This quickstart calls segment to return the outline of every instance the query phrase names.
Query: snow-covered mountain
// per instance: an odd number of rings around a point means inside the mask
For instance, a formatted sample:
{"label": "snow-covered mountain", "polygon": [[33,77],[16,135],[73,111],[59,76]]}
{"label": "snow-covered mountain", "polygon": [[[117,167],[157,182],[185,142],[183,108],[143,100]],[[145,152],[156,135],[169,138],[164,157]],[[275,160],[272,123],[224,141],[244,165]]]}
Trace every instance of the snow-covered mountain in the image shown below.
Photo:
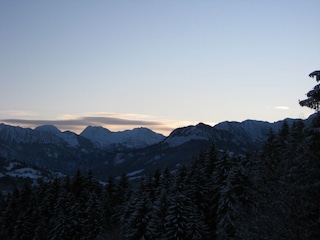
{"label": "snow-covered mountain", "polygon": [[66,144],[75,147],[79,145],[79,136],[74,133],[70,132],[71,131],[62,132],[54,126],[50,125],[39,126],[33,130],[29,128],[24,128],[18,127],[2,124],[0,124],[0,141],[4,141],[10,144],[23,144],[27,143],[29,144],[33,143],[52,144]]}
{"label": "snow-covered mountain", "polygon": [[[227,147],[230,151],[230,146],[232,149],[232,145],[236,146],[239,150],[242,146],[244,152],[253,148],[265,141],[271,129],[274,132],[278,132],[282,125],[284,120],[272,123],[263,121],[251,120],[245,120],[247,121],[239,122],[234,121],[230,122],[228,121],[222,122],[214,126],[210,126],[202,123],[200,123],[195,126],[191,126],[179,128],[174,130],[168,137],[165,141],[170,147],[174,147],[185,143],[189,141],[200,140],[212,142],[216,143],[220,143],[221,147]],[[297,119],[284,119],[290,126]]]}
{"label": "snow-covered mountain", "polygon": [[51,144],[69,146],[69,147],[78,148],[84,147],[84,143],[89,141],[93,147],[102,148],[112,147],[113,148],[118,147],[132,149],[142,148],[162,141],[165,137],[146,128],[136,128],[132,130],[128,130],[119,132],[112,132],[102,127],[88,127],[79,135],[69,131],[62,132],[54,126],[50,125],[46,125],[40,126],[34,129],[17,127],[3,124],[0,124],[0,140],[10,145],[23,144],[32,144],[36,143],[41,144]]}
{"label": "snow-covered mountain", "polygon": [[24,143],[32,142],[36,141],[36,137],[32,134],[34,132],[30,129],[26,128],[16,127],[8,125],[1,123],[0,126],[0,139],[8,143],[11,142],[13,142],[17,144]]}
{"label": "snow-covered mountain", "polygon": [[79,137],[78,135],[74,133],[69,131],[61,132],[59,129],[52,125],[42,125],[44,126],[40,126],[34,129],[37,132],[45,139],[47,139],[53,136],[58,138],[73,147],[77,147],[80,145],[79,142]]}
{"label": "snow-covered mountain", "polygon": [[[234,122],[236,121],[230,122],[228,121],[222,122],[214,126],[215,129],[228,131],[229,132],[233,134],[238,136],[242,136],[242,138],[248,139],[254,143],[258,143],[263,141],[267,138],[266,137],[270,131],[271,130],[275,132],[278,132],[281,127],[283,123],[283,120],[272,123],[263,121],[249,120],[245,120],[247,121],[239,122]],[[290,126],[296,119],[285,119]]]}
{"label": "snow-covered mountain", "polygon": [[105,128],[97,126],[88,126],[80,135],[90,140],[93,144],[99,148],[118,147],[122,146],[123,147],[133,149],[142,148],[147,146],[152,145],[164,140],[164,136],[158,133],[156,133],[149,129],[145,128],[136,128],[132,130],[128,130],[116,132],[112,132]]}
{"label": "snow-covered mountain", "polygon": [[[9,159],[15,159],[44,168],[69,174],[73,174],[78,169],[85,171],[91,168],[102,181],[110,174],[118,176],[123,172],[132,173],[146,174],[158,167],[161,168],[168,167],[172,169],[188,161],[193,157],[206,150],[214,143],[218,149],[241,154],[257,149],[267,138],[271,128],[275,133],[281,128],[283,121],[273,123],[250,120],[242,122],[224,122],[211,126],[201,123],[194,126],[189,126],[175,129],[167,138],[146,128],[139,128],[118,132],[112,132],[102,127],[88,127],[79,135],[69,131],[63,132],[53,126],[41,126],[34,129],[23,128],[0,124],[0,156]],[[295,119],[286,119],[287,123],[291,125]],[[311,122],[308,118],[305,123]]]}
{"label": "snow-covered mountain", "polygon": [[201,123],[200,123],[195,126],[189,126],[175,129],[168,137],[165,141],[170,147],[175,147],[185,143],[192,140],[211,140],[214,136],[214,131],[212,127],[208,125]]}

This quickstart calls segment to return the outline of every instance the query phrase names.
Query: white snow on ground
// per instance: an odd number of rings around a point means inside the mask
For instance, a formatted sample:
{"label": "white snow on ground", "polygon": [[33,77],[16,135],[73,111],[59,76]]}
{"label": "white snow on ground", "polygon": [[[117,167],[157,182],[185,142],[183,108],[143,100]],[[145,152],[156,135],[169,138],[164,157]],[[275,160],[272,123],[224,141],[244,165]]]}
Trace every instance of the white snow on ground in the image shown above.
{"label": "white snow on ground", "polygon": [[131,172],[127,174],[128,177],[132,177],[137,175],[144,171],[144,169],[139,169],[141,170],[138,170]]}
{"label": "white snow on ground", "polygon": [[14,177],[17,177],[28,178],[28,177],[32,179],[42,178],[42,176],[40,172],[34,169],[30,168],[19,168],[21,169],[16,169],[12,171],[7,173],[7,175]]}
{"label": "white snow on ground", "polygon": [[136,176],[135,177],[131,177],[130,176],[129,181],[137,180],[135,179],[141,179],[143,177],[141,176]]}
{"label": "white snow on ground", "polygon": [[123,163],[125,160],[124,156],[123,158],[124,154],[122,153],[117,153],[114,159],[114,165]]}
{"label": "white snow on ground", "polygon": [[8,166],[6,168],[7,171],[10,171],[16,166],[20,164],[17,162],[10,162]]}
{"label": "white snow on ground", "polygon": [[160,159],[165,155],[163,154],[159,155],[153,156],[155,157],[151,160],[155,160],[156,161]]}

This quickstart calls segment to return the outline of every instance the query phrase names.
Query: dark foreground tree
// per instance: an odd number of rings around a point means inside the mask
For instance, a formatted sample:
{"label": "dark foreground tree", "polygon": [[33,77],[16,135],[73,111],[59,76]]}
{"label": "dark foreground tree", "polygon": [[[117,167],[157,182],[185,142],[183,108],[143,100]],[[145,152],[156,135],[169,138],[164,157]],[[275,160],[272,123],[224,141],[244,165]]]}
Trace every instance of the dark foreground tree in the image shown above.
{"label": "dark foreground tree", "polygon": [[[315,86],[313,90],[311,90],[306,94],[308,98],[299,102],[300,105],[303,106],[310,107],[308,108],[314,109],[317,111],[319,111],[320,105],[320,84],[319,84]],[[316,81],[319,82],[320,80],[320,71],[318,70],[319,71],[315,71],[309,74],[309,76],[313,78],[316,77]]]}

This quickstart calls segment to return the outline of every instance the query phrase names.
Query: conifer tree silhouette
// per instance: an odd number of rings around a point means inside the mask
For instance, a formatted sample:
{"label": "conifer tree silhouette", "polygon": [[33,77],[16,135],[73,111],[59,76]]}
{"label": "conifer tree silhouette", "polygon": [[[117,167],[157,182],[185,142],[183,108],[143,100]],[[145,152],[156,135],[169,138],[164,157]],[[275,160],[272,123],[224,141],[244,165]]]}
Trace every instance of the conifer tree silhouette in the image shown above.
{"label": "conifer tree silhouette", "polygon": [[[306,94],[308,98],[304,100],[299,101],[299,103],[301,106],[305,106],[315,110],[318,111],[319,111],[320,107],[320,84],[318,84],[311,90]],[[320,71],[318,70],[309,74],[309,77],[316,78],[316,81],[319,82],[320,80]]]}

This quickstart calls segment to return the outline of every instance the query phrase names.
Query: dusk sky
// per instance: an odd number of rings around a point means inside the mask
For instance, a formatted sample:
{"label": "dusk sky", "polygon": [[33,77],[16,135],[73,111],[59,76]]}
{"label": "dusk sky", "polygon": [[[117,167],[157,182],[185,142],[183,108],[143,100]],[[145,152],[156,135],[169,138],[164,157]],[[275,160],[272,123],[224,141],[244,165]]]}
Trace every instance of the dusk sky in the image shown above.
{"label": "dusk sky", "polygon": [[80,133],[87,125],[102,126],[114,131],[118,131],[142,126],[167,135],[175,128],[203,122],[210,125],[223,121],[242,121],[247,119],[262,120],[272,122],[288,118],[307,118],[313,111],[299,106],[298,101],[306,98],[305,94],[316,85],[316,81],[307,75],[315,70],[320,70],[320,0],[295,0],[173,1],[10,1],[0,0],[0,122],[16,126],[32,127],[51,123],[62,130],[70,130]]}

